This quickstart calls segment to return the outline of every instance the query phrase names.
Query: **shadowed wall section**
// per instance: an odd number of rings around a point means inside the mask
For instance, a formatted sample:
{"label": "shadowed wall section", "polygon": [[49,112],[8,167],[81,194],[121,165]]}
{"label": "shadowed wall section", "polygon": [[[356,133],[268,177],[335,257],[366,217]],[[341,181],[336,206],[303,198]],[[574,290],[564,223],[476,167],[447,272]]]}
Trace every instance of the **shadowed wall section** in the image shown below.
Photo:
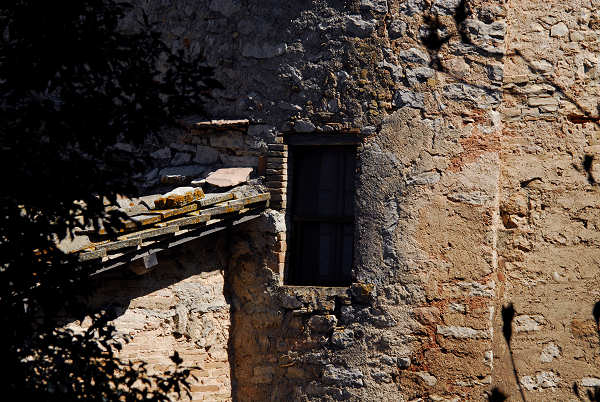
{"label": "shadowed wall section", "polygon": [[[514,303],[515,315],[513,326],[512,348],[518,379],[528,400],[566,400],[574,398],[573,388],[580,388],[581,396],[600,383],[598,372],[598,333],[592,309],[600,297],[598,277],[600,237],[598,171],[598,121],[600,30],[599,1],[551,1],[547,2],[511,1],[508,9],[507,54],[505,65],[501,166],[500,228],[498,233],[499,275],[499,304]],[[498,357],[494,381],[507,394],[519,398],[508,350],[504,342],[497,342],[495,352]],[[497,331],[501,330],[501,312],[497,310]]]}
{"label": "shadowed wall section", "polygon": [[[119,356],[133,361],[143,361],[150,372],[164,372],[175,367],[170,358],[176,350],[184,361],[184,366],[197,367],[191,372],[197,379],[191,381],[192,400],[231,400],[231,373],[228,354],[230,319],[230,303],[226,297],[224,274],[228,258],[225,253],[225,235],[214,235],[159,255],[158,264],[151,272],[141,276],[136,275],[125,268],[107,272],[98,278],[96,292],[92,297],[93,307],[107,309],[113,314],[118,338],[122,340],[123,348]],[[75,328],[81,323],[75,322],[70,325]],[[80,324],[85,327],[86,321]]]}

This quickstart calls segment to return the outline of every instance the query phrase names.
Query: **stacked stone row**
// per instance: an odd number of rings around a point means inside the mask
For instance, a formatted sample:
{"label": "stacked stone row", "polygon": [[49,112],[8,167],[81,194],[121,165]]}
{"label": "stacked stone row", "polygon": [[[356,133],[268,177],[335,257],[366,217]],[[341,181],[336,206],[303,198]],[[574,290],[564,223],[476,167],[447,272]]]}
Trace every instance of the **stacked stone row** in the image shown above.
{"label": "stacked stone row", "polygon": [[288,145],[280,143],[268,144],[268,156],[266,168],[266,184],[270,191],[271,195],[271,207],[275,209],[285,209],[287,205],[288,161]]}
{"label": "stacked stone row", "polygon": [[212,170],[222,167],[248,167],[259,168],[262,152],[258,143],[251,137],[247,135],[249,120],[220,120],[215,121],[184,123],[185,132],[168,145],[149,153],[153,167],[144,177],[144,187],[151,187],[158,184],[167,185],[187,185],[193,180]]}
{"label": "stacked stone row", "polygon": [[[268,144],[268,152],[265,176],[266,178],[266,184],[270,191],[271,201],[271,208],[280,210],[284,210],[287,206],[288,170],[288,145],[283,143],[283,137],[276,137],[276,143]],[[274,251],[278,266],[278,270],[282,279],[284,276],[285,267],[287,255],[287,246],[286,231],[277,233]]]}

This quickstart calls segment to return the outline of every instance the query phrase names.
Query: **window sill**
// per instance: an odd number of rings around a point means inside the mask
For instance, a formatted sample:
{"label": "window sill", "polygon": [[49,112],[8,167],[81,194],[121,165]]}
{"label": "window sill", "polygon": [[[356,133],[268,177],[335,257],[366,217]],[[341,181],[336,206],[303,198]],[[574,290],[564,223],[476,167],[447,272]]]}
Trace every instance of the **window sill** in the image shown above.
{"label": "window sill", "polygon": [[296,292],[299,294],[303,293],[307,291],[316,292],[324,296],[346,296],[347,292],[352,286],[330,286],[308,285],[280,285],[281,288],[292,292]]}
{"label": "window sill", "polygon": [[304,286],[281,285],[278,289],[280,304],[284,309],[291,310],[296,314],[303,314],[319,312],[321,313],[330,314],[335,310],[336,303],[351,304],[350,287],[336,287]]}

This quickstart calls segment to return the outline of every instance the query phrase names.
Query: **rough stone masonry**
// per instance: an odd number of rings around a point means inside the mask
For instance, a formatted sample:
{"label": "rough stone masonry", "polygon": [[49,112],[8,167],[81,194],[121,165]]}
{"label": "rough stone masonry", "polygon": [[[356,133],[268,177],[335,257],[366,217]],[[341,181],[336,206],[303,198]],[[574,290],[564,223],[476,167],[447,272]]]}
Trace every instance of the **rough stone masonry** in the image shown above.
{"label": "rough stone masonry", "polygon": [[[286,202],[230,236],[172,251],[170,268],[158,268],[147,278],[117,285],[134,296],[117,322],[130,329],[133,340],[123,353],[155,363],[162,370],[157,351],[185,348],[203,370],[192,398],[251,400],[365,400],[431,401],[485,400],[494,387],[518,401],[520,386],[528,400],[574,400],[600,384],[598,324],[592,312],[600,298],[600,0],[192,0],[137,2],[174,45],[202,54],[225,87],[207,107],[210,118],[251,119],[247,128],[219,138],[236,144],[203,142],[190,147],[156,149],[152,155],[175,165],[258,166],[269,145],[300,132],[326,136],[341,130],[359,130],[366,138],[358,151],[353,285],[347,288],[291,287],[282,280],[286,268]],[[503,338],[501,307],[513,302],[515,313],[511,351]],[[270,147],[278,156],[281,176],[287,175],[283,147]],[[221,261],[195,254],[200,247],[220,255]]]}

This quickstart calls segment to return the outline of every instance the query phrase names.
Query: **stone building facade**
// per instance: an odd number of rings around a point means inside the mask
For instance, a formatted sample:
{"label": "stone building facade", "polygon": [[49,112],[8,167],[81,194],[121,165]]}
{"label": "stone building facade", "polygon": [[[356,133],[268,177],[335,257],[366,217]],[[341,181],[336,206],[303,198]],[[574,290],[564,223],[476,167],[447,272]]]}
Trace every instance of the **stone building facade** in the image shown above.
{"label": "stone building facade", "polygon": [[[98,302],[123,297],[117,328],[132,339],[123,350],[125,357],[143,359],[162,371],[168,366],[167,352],[178,349],[188,364],[200,366],[191,399],[278,400],[486,400],[494,387],[518,401],[521,388],[527,400],[575,400],[600,384],[598,321],[593,308],[599,300],[600,158],[598,97],[600,89],[600,1],[596,0],[311,0],[293,2],[240,0],[137,1],[173,45],[201,52],[225,87],[207,107],[210,118],[250,119],[242,133],[223,137],[223,141],[238,141],[240,149],[231,151],[230,145],[188,140],[184,131],[174,134],[190,147],[164,157],[168,164],[251,166],[271,189],[272,208],[257,221],[170,251],[155,270],[143,276],[125,280],[117,271],[100,278]],[[355,137],[356,156],[352,280],[345,287],[289,286],[286,275],[293,248],[287,241],[293,235],[290,163],[295,137],[328,143]],[[510,350],[503,335],[502,309],[512,303],[515,311]],[[149,180],[160,179],[159,166]]]}

